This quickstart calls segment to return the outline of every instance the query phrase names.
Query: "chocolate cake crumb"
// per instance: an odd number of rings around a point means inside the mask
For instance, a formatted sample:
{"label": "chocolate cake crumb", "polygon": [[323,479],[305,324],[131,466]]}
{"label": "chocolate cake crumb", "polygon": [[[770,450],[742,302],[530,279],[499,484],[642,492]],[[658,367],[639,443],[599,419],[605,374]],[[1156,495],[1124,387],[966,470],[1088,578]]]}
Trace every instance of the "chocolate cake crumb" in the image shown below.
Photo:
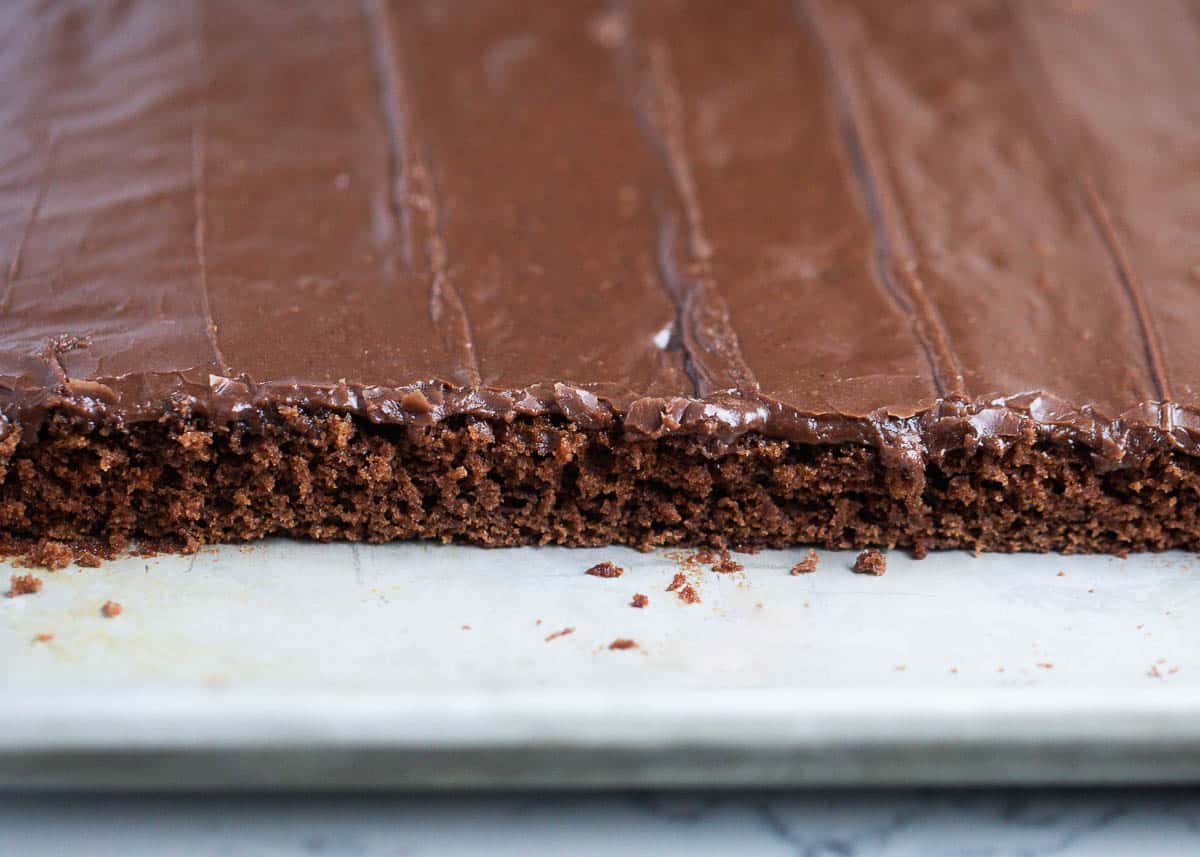
{"label": "chocolate cake crumb", "polygon": [[690,604],[700,603],[701,599],[694,587],[689,584],[682,587],[678,592],[678,598],[685,603]]}
{"label": "chocolate cake crumb", "polygon": [[15,597],[35,594],[41,590],[43,586],[43,581],[31,574],[26,574],[22,575],[10,575],[10,588],[6,593],[6,598],[15,598]]}
{"label": "chocolate cake crumb", "polygon": [[716,562],[712,564],[712,571],[718,573],[724,574],[737,572],[743,570],[744,566],[731,558],[728,550],[722,549],[720,559]]}
{"label": "chocolate cake crumb", "polygon": [[589,575],[604,578],[615,578],[619,577],[624,573],[624,569],[616,565],[610,561],[604,561],[593,566],[587,569],[585,573]]}
{"label": "chocolate cake crumb", "polygon": [[100,609],[101,614],[106,618],[113,618],[121,614],[123,609],[120,603],[109,600],[104,603]]}
{"label": "chocolate cake crumb", "polygon": [[554,640],[575,633],[575,627],[567,627],[552,633],[545,638],[546,643]]}
{"label": "chocolate cake crumb", "polygon": [[627,650],[639,647],[635,640],[624,638],[619,638],[612,641],[608,648],[611,650]]}
{"label": "chocolate cake crumb", "polygon": [[96,568],[100,567],[102,563],[102,559],[94,553],[90,551],[84,551],[75,556],[75,564],[81,567],[90,568]]}
{"label": "chocolate cake crumb", "polygon": [[40,568],[53,571],[63,568],[74,562],[83,567],[97,567],[105,560],[115,559],[125,548],[125,538],[115,534],[108,538],[99,538],[91,535],[62,539],[35,539],[24,536],[0,535],[0,555],[18,558],[12,563],[19,567]]}
{"label": "chocolate cake crumb", "polygon": [[41,643],[48,642],[54,639],[54,634],[50,633],[39,633],[34,636],[33,641],[35,643]]}
{"label": "chocolate cake crumb", "polygon": [[677,562],[681,568],[691,569],[701,565],[710,565],[719,561],[719,555],[713,549],[705,547],[690,552],[670,551],[666,553],[667,557]]}
{"label": "chocolate cake crumb", "polygon": [[647,606],[649,602],[648,596],[638,593],[633,595],[631,606],[637,608],[643,608]]}
{"label": "chocolate cake crumb", "polygon": [[793,576],[812,573],[816,571],[820,559],[814,549],[810,549],[804,559],[792,566],[790,573]]}
{"label": "chocolate cake crumb", "polygon": [[681,572],[675,574],[671,582],[668,586],[665,591],[669,592],[676,591],[687,584],[687,577]]}
{"label": "chocolate cake crumb", "polygon": [[49,570],[58,570],[64,568],[70,564],[74,557],[74,553],[68,545],[62,542],[48,539],[41,539],[22,557],[22,565],[29,567],[42,568]]}
{"label": "chocolate cake crumb", "polygon": [[880,551],[874,548],[870,548],[861,552],[856,559],[853,568],[855,573],[877,576],[882,576],[886,571],[886,559]]}

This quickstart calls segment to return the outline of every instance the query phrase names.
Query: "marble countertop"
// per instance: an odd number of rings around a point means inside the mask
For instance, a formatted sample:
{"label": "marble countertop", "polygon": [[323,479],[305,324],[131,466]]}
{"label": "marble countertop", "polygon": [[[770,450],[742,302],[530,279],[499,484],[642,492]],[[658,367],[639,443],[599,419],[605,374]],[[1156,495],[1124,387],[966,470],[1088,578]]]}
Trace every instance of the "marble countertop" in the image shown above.
{"label": "marble countertop", "polygon": [[86,854],[92,857],[215,857],[321,855],[328,857],[455,857],[459,855],[728,855],[732,853],[818,857],[1080,857],[1084,855],[1192,855],[1200,853],[1200,791],[1138,789],[1117,791],[844,791],[795,793],[655,794],[650,793],[399,796],[115,796],[0,793],[0,855],[30,857]]}

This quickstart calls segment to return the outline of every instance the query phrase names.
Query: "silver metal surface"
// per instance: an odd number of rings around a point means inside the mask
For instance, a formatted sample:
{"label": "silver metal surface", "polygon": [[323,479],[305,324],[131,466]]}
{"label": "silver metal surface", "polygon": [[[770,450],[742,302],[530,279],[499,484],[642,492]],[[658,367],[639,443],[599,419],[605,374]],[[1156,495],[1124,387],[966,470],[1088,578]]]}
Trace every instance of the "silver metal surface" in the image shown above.
{"label": "silver metal surface", "polygon": [[[918,562],[894,552],[881,579],[852,574],[853,553],[823,552],[815,575],[789,576],[800,551],[734,555],[746,570],[724,575],[679,563],[679,553],[544,548],[493,551],[435,545],[320,545],[273,541],[247,548],[206,549],[194,557],[129,558],[97,568],[36,573],[46,581],[42,593],[0,601],[0,785],[27,787],[236,787],[721,786],[839,783],[1178,782],[1200,780],[1200,629],[1195,618],[1200,574],[1195,558],[1180,553],[1130,558],[940,554]],[[682,569],[702,602],[687,606],[665,588]],[[585,568],[607,558],[627,569],[619,579],[586,576]],[[103,619],[99,608],[109,598],[124,605],[120,617]],[[650,596],[645,610],[628,606],[635,591]],[[635,649],[610,650],[617,637],[636,640]]]}

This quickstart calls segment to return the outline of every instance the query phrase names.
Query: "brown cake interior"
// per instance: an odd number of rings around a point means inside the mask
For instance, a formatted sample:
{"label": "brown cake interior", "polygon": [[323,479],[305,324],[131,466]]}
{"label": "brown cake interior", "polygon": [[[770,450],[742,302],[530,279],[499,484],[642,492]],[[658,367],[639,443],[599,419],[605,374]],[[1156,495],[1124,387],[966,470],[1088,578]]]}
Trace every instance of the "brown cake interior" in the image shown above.
{"label": "brown cake interior", "polygon": [[1075,444],[1038,438],[1033,431],[1001,450],[952,450],[917,474],[883,464],[875,450],[855,444],[820,446],[746,435],[719,450],[697,438],[673,436],[641,441],[625,440],[617,429],[582,429],[561,418],[544,416],[504,421],[456,418],[431,426],[379,426],[330,412],[308,414],[285,406],[250,425],[235,423],[212,431],[202,420],[178,418],[120,428],[57,414],[46,421],[36,444],[5,444],[0,524],[10,536],[71,541],[146,539],[192,550],[205,543],[285,535],[321,540],[433,539],[491,546],[534,544],[650,546],[699,543],[768,546],[814,543],[835,549],[877,545],[930,549],[1109,551],[1200,546],[1200,480],[1195,457],[1171,452],[1149,454],[1137,465],[1101,473],[1087,450]]}

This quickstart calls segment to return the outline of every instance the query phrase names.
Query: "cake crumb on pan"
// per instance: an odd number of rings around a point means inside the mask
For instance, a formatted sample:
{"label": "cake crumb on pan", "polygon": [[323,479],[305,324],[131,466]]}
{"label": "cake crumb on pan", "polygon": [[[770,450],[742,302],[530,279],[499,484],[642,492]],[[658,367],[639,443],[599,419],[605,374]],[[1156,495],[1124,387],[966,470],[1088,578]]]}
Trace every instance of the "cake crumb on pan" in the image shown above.
{"label": "cake crumb on pan", "polygon": [[13,598],[21,596],[36,594],[43,588],[43,581],[31,574],[25,574],[23,575],[10,575],[10,588],[6,593],[6,598]]}
{"label": "cake crumb on pan", "polygon": [[624,572],[623,568],[614,564],[610,561],[605,561],[592,566],[587,569],[585,574],[592,576],[604,578],[616,578],[621,576]]}
{"label": "cake crumb on pan", "polygon": [[819,563],[819,558],[815,550],[809,549],[804,559],[792,566],[790,573],[793,576],[812,573],[816,571]]}
{"label": "cake crumb on pan", "polygon": [[853,568],[854,572],[874,576],[882,576],[886,571],[887,565],[885,556],[877,549],[870,548],[861,552],[856,559]]}

